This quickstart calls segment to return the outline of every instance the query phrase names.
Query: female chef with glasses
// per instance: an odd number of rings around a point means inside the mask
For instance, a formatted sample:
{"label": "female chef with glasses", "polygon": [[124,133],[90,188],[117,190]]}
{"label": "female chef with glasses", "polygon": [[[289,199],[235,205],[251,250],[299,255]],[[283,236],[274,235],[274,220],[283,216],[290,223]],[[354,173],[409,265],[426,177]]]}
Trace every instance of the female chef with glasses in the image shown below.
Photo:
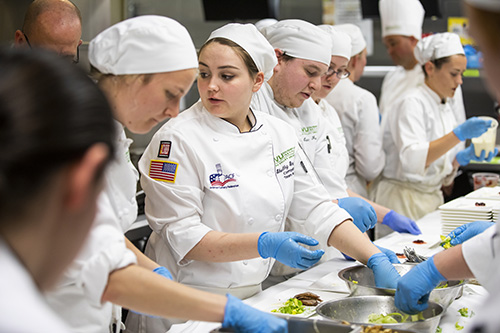
{"label": "female chef with glasses", "polygon": [[418,219],[438,208],[444,202],[441,187],[452,182],[459,165],[466,165],[472,160],[476,161],[491,160],[496,154],[496,150],[485,156],[484,150],[479,157],[475,155],[473,144],[461,151],[458,145],[461,141],[477,137],[488,130],[491,122],[474,117],[461,124],[458,123],[448,99],[453,97],[457,88],[462,82],[462,75],[466,68],[466,58],[458,35],[451,33],[439,33],[425,38],[418,43],[414,51],[416,58],[423,67],[425,78],[425,83],[404,96],[395,107],[384,113],[382,121],[383,143],[386,159],[386,164],[376,191],[375,201],[411,218]]}
{"label": "female chef with glasses", "polygon": [[[175,280],[203,290],[232,294],[243,299],[261,291],[261,283],[268,275],[275,260],[290,266],[305,269],[317,262],[323,254],[322,250],[308,250],[297,244],[335,246],[363,262],[371,261],[379,284],[386,285],[395,282],[399,276],[389,261],[355,226],[347,213],[329,200],[327,192],[314,175],[312,169],[300,148],[294,129],[284,122],[250,107],[251,97],[272,74],[276,61],[273,49],[253,25],[229,24],[213,32],[200,51],[198,84],[201,100],[161,128],[155,135],[139,163],[143,188],[146,193],[146,214],[153,231],[147,252],[153,259],[171,270]],[[308,234],[318,240],[293,232],[283,232],[287,224],[305,225]],[[154,318],[144,318],[153,326]]]}

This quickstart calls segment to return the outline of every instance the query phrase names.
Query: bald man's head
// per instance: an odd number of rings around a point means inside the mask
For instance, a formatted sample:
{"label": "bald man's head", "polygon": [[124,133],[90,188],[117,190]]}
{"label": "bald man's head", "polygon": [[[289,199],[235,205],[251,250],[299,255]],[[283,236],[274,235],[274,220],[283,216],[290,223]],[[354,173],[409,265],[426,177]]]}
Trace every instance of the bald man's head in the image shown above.
{"label": "bald man's head", "polygon": [[22,30],[17,30],[15,36],[15,44],[19,46],[40,47],[52,50],[62,56],[75,59],[77,55],[77,51],[78,47],[81,43],[81,34],[82,28],[81,15],[79,9],[71,2],[67,0],[35,0],[30,5],[26,13]]}

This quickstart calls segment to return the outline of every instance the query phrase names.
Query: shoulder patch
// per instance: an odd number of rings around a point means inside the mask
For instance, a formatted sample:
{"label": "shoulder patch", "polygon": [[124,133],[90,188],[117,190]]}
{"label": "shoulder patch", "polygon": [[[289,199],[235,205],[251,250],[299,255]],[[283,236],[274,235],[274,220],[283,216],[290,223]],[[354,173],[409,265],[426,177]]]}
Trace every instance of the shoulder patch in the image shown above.
{"label": "shoulder patch", "polygon": [[169,158],[170,153],[171,149],[171,141],[160,141],[160,144],[158,153],[158,157],[161,158],[161,157],[165,158]]}
{"label": "shoulder patch", "polygon": [[149,175],[152,179],[166,182],[175,183],[176,174],[178,167],[178,163],[174,162],[157,160],[151,160],[150,164]]}

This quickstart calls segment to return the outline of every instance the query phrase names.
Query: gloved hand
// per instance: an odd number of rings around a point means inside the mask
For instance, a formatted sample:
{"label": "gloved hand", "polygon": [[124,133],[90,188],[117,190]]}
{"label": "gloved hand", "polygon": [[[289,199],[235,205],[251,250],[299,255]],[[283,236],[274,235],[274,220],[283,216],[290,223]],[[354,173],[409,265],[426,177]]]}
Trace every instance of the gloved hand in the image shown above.
{"label": "gloved hand", "polygon": [[173,280],[173,278],[171,274],[168,270],[168,269],[162,266],[156,268],[152,271],[155,273],[169,279],[169,280]]}
{"label": "gloved hand", "polygon": [[376,253],[370,257],[367,264],[368,267],[373,270],[375,281],[376,286],[380,288],[386,288],[395,289],[398,281],[401,277],[392,264],[389,259],[385,254],[381,253]]}
{"label": "gloved hand", "polygon": [[382,253],[386,255],[391,263],[401,264],[396,254],[392,250],[378,246],[376,244],[376,246]]}
{"label": "gloved hand", "polygon": [[236,330],[236,332],[255,332],[259,333],[276,332],[288,332],[288,325],[286,320],[260,311],[250,306],[245,304],[235,297],[227,293],[227,301],[225,309],[224,319],[222,325],[223,328],[232,328]]}
{"label": "gloved hand", "polygon": [[485,159],[485,150],[482,150],[480,155],[479,157],[475,155],[474,149],[474,145],[472,143],[471,145],[463,150],[459,151],[456,156],[456,159],[459,164],[463,166],[467,165],[471,160],[476,161],[485,161],[489,162],[492,158],[496,156],[498,152],[497,148],[496,147],[492,153],[491,151]]}
{"label": "gloved hand", "polygon": [[422,234],[419,228],[415,222],[409,218],[398,213],[392,210],[385,215],[383,219],[382,224],[386,225],[395,231],[402,233],[409,233],[415,235]]}
{"label": "gloved hand", "polygon": [[470,139],[478,137],[487,131],[491,125],[491,120],[484,120],[477,117],[471,117],[461,124],[456,127],[453,131],[454,133],[460,141],[465,141],[466,139]]}
{"label": "gloved hand", "polygon": [[437,269],[434,263],[433,256],[427,260],[417,265],[402,277],[397,284],[397,288],[395,296],[395,304],[397,308],[406,313],[410,314],[414,314],[424,310],[428,307],[428,301],[430,292],[442,281],[446,280]]}
{"label": "gloved hand", "polygon": [[447,235],[450,237],[450,244],[454,246],[460,244],[477,235],[481,233],[487,229],[495,224],[494,222],[480,221],[475,222],[467,223],[455,229]]}
{"label": "gloved hand", "polygon": [[353,222],[363,234],[367,230],[373,228],[377,222],[377,217],[374,209],[367,201],[357,197],[347,197],[338,199],[338,206],[342,208],[348,212],[353,218]]}
{"label": "gloved hand", "polygon": [[298,242],[313,246],[318,245],[318,241],[313,238],[307,236],[296,232],[279,232],[273,233],[265,232],[260,235],[258,242],[258,251],[262,258],[266,258],[270,257],[274,258],[280,262],[294,268],[306,269],[318,262],[324,253],[324,250],[318,250],[312,251],[298,244]]}

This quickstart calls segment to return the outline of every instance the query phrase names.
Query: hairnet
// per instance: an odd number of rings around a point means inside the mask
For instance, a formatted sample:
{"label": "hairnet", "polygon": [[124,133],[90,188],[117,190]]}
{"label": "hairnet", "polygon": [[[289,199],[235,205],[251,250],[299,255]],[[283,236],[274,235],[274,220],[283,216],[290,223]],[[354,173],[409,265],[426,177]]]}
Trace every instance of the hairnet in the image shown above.
{"label": "hairnet", "polygon": [[465,2],[474,7],[489,11],[498,12],[500,12],[500,1],[496,0],[465,0]]}
{"label": "hairnet", "polygon": [[419,40],[421,39],[423,21],[425,12],[423,7],[419,0],[379,0],[379,10],[381,19],[382,31],[382,38],[391,35],[395,35],[412,36]]}
{"label": "hairnet", "polygon": [[265,80],[270,79],[273,74],[273,70],[277,63],[277,59],[273,48],[262,34],[257,29],[253,24],[245,24],[231,23],[233,24],[228,24],[212,32],[207,41],[216,38],[224,38],[233,41],[243,48],[251,57],[259,70],[264,73]]}
{"label": "hairnet", "polygon": [[330,25],[319,25],[318,27],[324,31],[328,33],[331,39],[332,45],[331,56],[338,56],[343,57],[349,60],[351,56],[351,39],[348,34],[342,32],[335,27]]}
{"label": "hairnet", "polygon": [[361,29],[357,26],[353,24],[348,23],[346,24],[335,25],[334,28],[337,30],[348,34],[351,39],[351,47],[352,45],[351,57],[356,55],[363,51],[367,46],[367,44],[362,34]]}
{"label": "hairnet", "polygon": [[293,19],[288,20],[282,20],[277,23],[262,29],[262,33],[273,47],[281,50],[292,57],[315,61],[323,63],[329,66],[331,57],[331,39],[328,34],[316,26],[303,20]]}
{"label": "hairnet", "polygon": [[268,26],[272,25],[278,22],[279,21],[273,18],[266,18],[260,20],[255,23],[256,28],[260,31],[264,28]]}
{"label": "hairnet", "polygon": [[146,15],[125,20],[110,27],[99,34],[89,44],[89,62],[102,73],[118,75],[129,74],[144,74],[168,72],[198,67],[197,56],[193,42],[186,28],[176,21],[167,17],[151,15]]}
{"label": "hairnet", "polygon": [[418,62],[422,65],[429,61],[446,57],[457,54],[464,54],[464,51],[460,41],[460,37],[454,33],[444,32],[446,33],[440,33],[428,36],[418,42],[414,50],[414,54]]}

